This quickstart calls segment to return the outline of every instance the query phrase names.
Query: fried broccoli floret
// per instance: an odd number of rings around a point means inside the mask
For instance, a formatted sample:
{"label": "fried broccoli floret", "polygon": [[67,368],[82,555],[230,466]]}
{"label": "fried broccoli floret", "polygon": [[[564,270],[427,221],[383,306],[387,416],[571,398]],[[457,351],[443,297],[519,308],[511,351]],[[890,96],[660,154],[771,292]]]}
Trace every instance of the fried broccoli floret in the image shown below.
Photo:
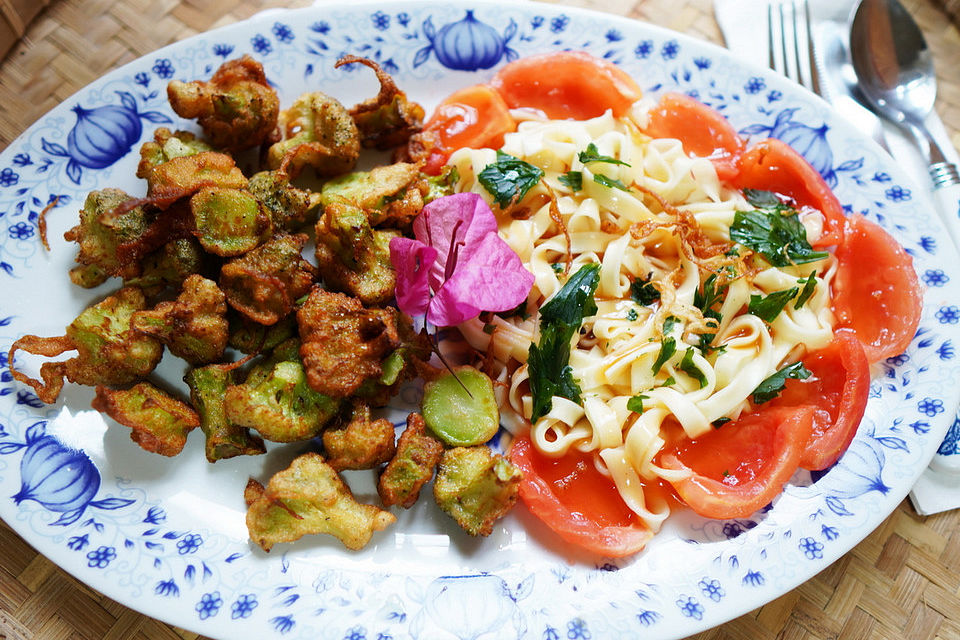
{"label": "fried broccoli floret", "polygon": [[262,439],[250,433],[248,428],[233,424],[227,419],[225,398],[227,388],[233,384],[233,372],[228,367],[210,365],[203,367],[190,369],[183,379],[189,385],[191,403],[199,415],[199,425],[206,438],[205,450],[207,459],[211,464],[218,460],[244,455],[256,455],[265,453],[265,447]]}
{"label": "fried broccoli floret", "polygon": [[407,418],[407,425],[397,444],[396,454],[380,475],[378,481],[378,493],[385,506],[400,505],[405,508],[409,508],[417,501],[421,489],[431,478],[443,452],[443,444],[427,432],[422,415],[412,412]]}
{"label": "fried broccoli floret", "polygon": [[262,171],[250,177],[248,189],[266,208],[272,218],[274,230],[292,232],[316,219],[320,198],[318,194],[294,187],[290,184],[289,177],[278,171]]}
{"label": "fried broccoli floret", "polygon": [[195,225],[195,233],[200,243],[206,251],[224,257],[239,256],[252,250],[273,233],[272,220],[269,213],[256,197],[244,189],[209,187],[200,190],[189,199]]}
{"label": "fried broccoli floret", "polygon": [[275,236],[262,245],[244,255],[225,264],[221,269],[220,284],[231,307],[253,320],[265,325],[274,324],[291,312],[296,301],[309,292],[316,278],[316,269],[302,257],[301,252],[309,237],[304,234],[283,235]]}
{"label": "fried broccoli floret", "polygon": [[206,151],[213,151],[212,147],[196,137],[193,133],[182,131],[171,133],[169,129],[162,127],[155,131],[153,141],[148,141],[141,146],[140,153],[141,158],[136,173],[137,177],[145,179],[149,177],[151,170],[155,167],[173,158],[187,156]]}
{"label": "fried broccoli floret", "polygon": [[232,310],[228,312],[229,334],[230,332],[228,346],[245,354],[263,353],[272,351],[275,347],[289,338],[297,335],[297,322],[294,314],[289,314],[276,323],[268,326],[255,322]]}
{"label": "fried broccoli floret", "polygon": [[351,116],[338,100],[320,92],[305,93],[295,100],[290,108],[281,112],[278,121],[278,129],[281,139],[270,146],[267,156],[269,169],[280,170],[291,178],[297,177],[306,166],[312,166],[319,176],[335,176],[352,170],[359,156],[360,144],[358,130]]}
{"label": "fried broccoli floret", "polygon": [[124,280],[124,286],[135,286],[141,288],[148,297],[155,296],[168,287],[181,288],[184,280],[192,274],[203,273],[207,268],[206,254],[196,240],[192,238],[181,238],[168,242],[142,259],[140,273],[136,276]]}
{"label": "fried broccoli floret", "polygon": [[228,323],[225,316],[227,308],[225,296],[215,283],[197,274],[193,274],[184,281],[181,293],[175,301],[161,302],[152,310],[136,312],[133,316],[130,325],[137,331],[155,337],[169,348],[172,353],[192,364],[210,363],[220,359],[226,347],[228,338]]}
{"label": "fried broccoli floret", "polygon": [[190,406],[147,382],[141,382],[126,390],[113,390],[98,385],[92,407],[98,411],[105,413],[118,422],[132,429],[131,439],[145,450],[165,456],[175,456],[183,449],[189,432],[200,424],[200,418]]}
{"label": "fried broccoli floret", "polygon": [[207,187],[215,187],[225,189],[245,189],[248,182],[230,155],[211,151],[204,151],[191,155],[174,157],[150,169],[145,177],[148,183],[147,198],[133,203],[153,205],[160,209],[165,209],[178,199],[189,196]]}
{"label": "fried broccoli floret", "polygon": [[251,477],[243,495],[248,506],[246,521],[251,539],[268,552],[275,543],[296,541],[304,535],[325,533],[335,536],[349,549],[361,549],[369,542],[374,532],[385,528],[397,520],[393,515],[374,506],[358,503],[337,472],[316,453],[306,453],[294,459],[289,468],[274,475],[265,487]]}
{"label": "fried broccoli floret", "polygon": [[227,419],[232,423],[256,430],[264,439],[276,442],[291,442],[307,440],[320,434],[324,427],[338,412],[340,401],[313,390],[307,383],[307,377],[298,355],[299,340],[293,338],[277,346],[268,359],[253,366],[243,384],[229,386],[225,394]]}
{"label": "fried broccoli floret", "polygon": [[346,469],[371,469],[387,462],[393,457],[396,451],[395,432],[393,424],[385,419],[371,420],[370,407],[360,402],[354,402],[349,413],[340,424],[326,429],[323,433],[322,439],[328,464],[338,471]]}
{"label": "fried broccoli floret", "polygon": [[353,107],[350,111],[359,131],[362,145],[382,150],[387,150],[406,144],[411,135],[420,131],[425,110],[417,103],[408,101],[406,94],[398,89],[391,76],[382,70],[377,63],[371,60],[354,56],[345,56],[336,63],[335,67],[353,63],[361,63],[374,70],[380,83],[380,90],[377,96]]}
{"label": "fried broccoli floret", "polygon": [[439,175],[434,176],[423,174],[428,186],[428,191],[423,197],[424,204],[428,204],[437,198],[449,195],[455,194],[455,187],[459,180],[459,173],[455,166],[449,165],[445,165]]}
{"label": "fried broccoli floret", "polygon": [[507,513],[517,500],[521,475],[520,471],[499,454],[495,455],[484,444],[470,447],[457,447],[446,451],[441,459],[434,486],[434,496],[441,509],[449,515],[468,533],[475,536],[488,536],[492,531],[493,523]]}
{"label": "fried broccoli floret", "polygon": [[122,215],[113,215],[114,210],[132,197],[118,189],[109,188],[89,193],[80,214],[80,222],[64,234],[65,240],[79,243],[79,252],[75,260],[80,264],[70,270],[70,279],[80,287],[90,288],[100,285],[112,276],[131,276],[136,274],[136,266],[123,264],[117,257],[118,247],[139,237],[148,227],[151,221],[142,207],[136,207]]}
{"label": "fried broccoli floret", "polygon": [[320,199],[325,208],[336,203],[351,205],[362,210],[370,226],[375,227],[383,225],[395,228],[406,228],[420,212],[424,204],[423,196],[431,191],[428,181],[413,163],[396,163],[375,168],[368,172],[354,172],[330,180],[323,185]]}
{"label": "fried broccoli floret", "polygon": [[499,429],[499,410],[491,379],[483,372],[471,366],[461,366],[449,371],[443,371],[434,379],[425,384],[422,405],[424,420],[431,432],[449,446],[468,446],[481,444],[491,439]]}
{"label": "fried broccoli floret", "polygon": [[214,146],[231,151],[238,151],[262,144],[276,127],[279,110],[279,98],[267,81],[261,64],[246,54],[242,58],[224,62],[213,75],[209,82],[195,81],[186,83],[179,81],[170,82],[167,89],[168,99],[174,111],[183,118],[197,118],[206,136]]}
{"label": "fried broccoli floret", "polygon": [[430,359],[432,345],[424,329],[418,333],[414,331],[412,320],[404,314],[400,313],[396,317],[397,330],[400,340],[400,346],[388,355],[382,362],[382,372],[381,377],[368,379],[357,388],[354,395],[371,406],[385,406],[396,393],[401,385],[407,381],[417,377],[421,372],[424,363]]}
{"label": "fried broccoli floret", "polygon": [[383,360],[401,344],[396,324],[398,313],[394,308],[366,309],[357,299],[315,287],[297,313],[299,331],[302,341],[300,352],[311,388],[328,396],[341,398],[351,396],[366,380],[378,380],[383,374]]}
{"label": "fried broccoli floret", "polygon": [[[55,402],[64,384],[64,379],[74,383],[92,386],[100,385],[113,386],[129,384],[149,374],[159,362],[163,353],[163,345],[154,338],[132,330],[131,320],[134,313],[143,310],[146,304],[144,295],[140,289],[128,287],[83,311],[66,329],[66,335],[46,338],[27,334],[14,342],[8,356],[11,373],[17,380],[34,388],[39,398],[46,403]],[[42,381],[31,379],[14,368],[16,350],[22,350],[38,355],[53,357],[73,349],[79,353],[66,361],[44,363],[40,370]]]}

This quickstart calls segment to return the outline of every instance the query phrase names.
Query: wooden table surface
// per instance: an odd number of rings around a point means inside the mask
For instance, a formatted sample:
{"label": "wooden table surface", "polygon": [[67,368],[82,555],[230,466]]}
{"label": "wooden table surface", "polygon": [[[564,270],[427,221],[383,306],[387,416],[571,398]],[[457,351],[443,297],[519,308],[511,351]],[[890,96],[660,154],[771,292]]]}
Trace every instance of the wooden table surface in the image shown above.
{"label": "wooden table surface", "polygon": [[[921,518],[905,501],[875,532],[821,574],[774,601],[720,627],[695,636],[699,640],[744,639],[810,640],[876,638],[959,640],[960,631],[960,511]],[[0,65],[0,150],[43,114],[82,87],[112,69],[170,43],[208,29],[241,20],[271,6],[299,7],[311,4],[310,0],[258,2],[247,0],[54,0]],[[0,522],[0,639],[127,640],[198,639],[198,635],[141,615],[94,591],[58,568]],[[960,32],[935,0],[904,0],[909,9],[918,18],[934,53],[940,82],[937,108],[958,148],[960,140]],[[718,43],[722,41],[709,0],[568,0],[559,4],[580,6],[640,19]]]}

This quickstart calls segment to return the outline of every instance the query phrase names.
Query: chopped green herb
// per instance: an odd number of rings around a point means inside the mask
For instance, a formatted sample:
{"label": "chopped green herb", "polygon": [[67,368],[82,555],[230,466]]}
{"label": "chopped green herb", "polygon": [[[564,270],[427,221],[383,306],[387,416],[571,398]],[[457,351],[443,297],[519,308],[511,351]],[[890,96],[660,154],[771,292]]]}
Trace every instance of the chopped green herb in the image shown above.
{"label": "chopped green herb", "polygon": [[751,295],[748,310],[752,314],[769,323],[774,321],[788,303],[796,296],[799,291],[799,287],[792,287],[792,288],[771,293],[767,296],[757,295]]}
{"label": "chopped green herb", "polygon": [[731,422],[731,418],[727,417],[722,417],[713,421],[711,424],[715,429],[718,429],[729,422]]}
{"label": "chopped green herb", "polygon": [[488,323],[484,324],[483,329],[484,333],[489,334],[493,334],[496,329],[496,326],[492,324]]}
{"label": "chopped green herb", "polygon": [[813,374],[803,366],[802,362],[798,361],[782,368],[761,382],[754,390],[751,395],[755,403],[760,404],[767,402],[777,397],[784,388],[786,380],[789,378],[803,380],[809,377]]}
{"label": "chopped green herb", "polygon": [[507,207],[514,199],[521,200],[528,191],[540,181],[544,173],[541,169],[531,164],[498,150],[497,155],[497,161],[487,166],[478,174],[477,178],[483,186],[494,198],[500,207]]}
{"label": "chopped green herb", "polygon": [[680,321],[677,317],[673,316],[668,316],[664,321],[663,327],[662,331],[664,335],[669,335],[673,329]]}
{"label": "chopped green herb", "polygon": [[603,174],[596,173],[593,178],[594,182],[610,188],[616,188],[625,191],[629,191],[629,188],[623,182],[618,179],[611,178]]}
{"label": "chopped green herb", "polygon": [[633,321],[637,320],[638,316],[638,314],[636,310],[632,308],[630,309],[629,309],[627,313],[627,317],[628,321]]}
{"label": "chopped green herb", "polygon": [[731,475],[729,471],[728,470],[724,470],[722,473],[724,477],[730,477]]}
{"label": "chopped green herb", "polygon": [[530,345],[528,357],[529,379],[533,401],[531,421],[535,422],[551,410],[553,396],[561,396],[581,404],[580,389],[573,377],[569,364],[570,344],[574,335],[579,332],[584,318],[597,313],[597,306],[593,296],[599,283],[600,265],[596,263],[585,265],[572,275],[563,286],[540,310],[540,343]]}
{"label": "chopped green herb", "polygon": [[661,344],[661,348],[658,356],[652,367],[652,371],[655,376],[658,373],[662,367],[676,352],[676,340],[671,337],[664,339]]}
{"label": "chopped green herb", "polygon": [[582,189],[582,172],[578,171],[570,171],[559,176],[558,181],[572,190],[576,192]]}
{"label": "chopped green herb", "polygon": [[800,309],[808,300],[814,292],[816,285],[816,271],[813,271],[808,278],[799,280],[798,283],[805,283],[802,290],[794,305],[794,309]]}
{"label": "chopped green herb", "polygon": [[666,387],[676,384],[676,382],[675,378],[671,375],[663,382],[661,386]]}
{"label": "chopped green herb", "polygon": [[779,267],[816,261],[827,257],[827,252],[814,250],[807,241],[806,232],[796,211],[783,207],[772,210],[738,211],[730,228],[730,236],[732,240],[762,255],[771,265]]}
{"label": "chopped green herb", "polygon": [[754,207],[765,209],[770,209],[782,206],[782,202],[774,192],[762,190],[752,189],[747,188],[743,190],[744,198]]}
{"label": "chopped green herb", "polygon": [[650,305],[660,300],[660,292],[652,283],[652,273],[645,280],[635,279],[631,282],[630,289],[630,293],[631,299],[639,304],[646,306]]}
{"label": "chopped green herb", "polygon": [[695,352],[694,348],[688,348],[685,352],[683,357],[678,367],[682,371],[694,379],[698,381],[700,388],[706,387],[707,383],[706,375],[699,369],[693,361],[693,357]]}
{"label": "chopped green herb", "polygon": [[627,402],[627,409],[631,411],[639,414],[643,413],[644,409],[643,404],[643,400],[650,399],[646,396],[641,394],[631,397]]}
{"label": "chopped green herb", "polygon": [[551,263],[550,266],[555,274],[560,274],[564,272],[565,266],[563,263]]}
{"label": "chopped green herb", "polygon": [[626,166],[630,166],[629,164],[614,157],[604,155],[600,155],[597,146],[592,142],[588,144],[586,151],[579,152],[578,157],[579,161],[584,164],[592,162],[598,162]]}
{"label": "chopped green herb", "polygon": [[527,311],[527,301],[523,300],[514,308],[510,310],[501,312],[496,312],[495,315],[506,319],[515,316],[520,316],[524,320],[530,317]]}
{"label": "chopped green herb", "polygon": [[[701,288],[694,292],[694,305],[700,309],[705,319],[714,320],[718,326],[722,319],[722,315],[714,307],[722,302],[729,288],[729,284],[717,288],[716,282],[718,274],[712,273],[704,282]],[[716,335],[715,333],[705,333],[699,335],[701,351],[705,352],[709,349]]]}

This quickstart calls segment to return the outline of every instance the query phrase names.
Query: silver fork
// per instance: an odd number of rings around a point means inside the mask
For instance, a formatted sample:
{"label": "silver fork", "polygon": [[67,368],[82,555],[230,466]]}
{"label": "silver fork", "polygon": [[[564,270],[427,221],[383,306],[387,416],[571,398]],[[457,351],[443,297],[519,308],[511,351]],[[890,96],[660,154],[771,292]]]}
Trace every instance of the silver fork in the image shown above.
{"label": "silver fork", "polygon": [[816,93],[821,94],[821,85],[816,62],[810,27],[810,15],[807,0],[771,0],[767,7],[768,27],[768,63],[771,68],[799,84]]}

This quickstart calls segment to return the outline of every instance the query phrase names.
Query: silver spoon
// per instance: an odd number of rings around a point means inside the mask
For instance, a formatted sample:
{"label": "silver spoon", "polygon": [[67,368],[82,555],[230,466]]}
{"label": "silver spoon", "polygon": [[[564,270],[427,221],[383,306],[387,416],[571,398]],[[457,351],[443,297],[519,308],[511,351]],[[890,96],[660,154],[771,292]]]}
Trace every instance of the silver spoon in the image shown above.
{"label": "silver spoon", "polygon": [[947,161],[942,150],[923,123],[933,109],[936,93],[936,80],[931,53],[917,24],[898,0],[862,0],[853,18],[850,37],[851,57],[861,91],[877,112],[909,132],[916,141],[927,162],[934,189],[934,196],[955,245],[960,249],[960,175],[956,165]]}

